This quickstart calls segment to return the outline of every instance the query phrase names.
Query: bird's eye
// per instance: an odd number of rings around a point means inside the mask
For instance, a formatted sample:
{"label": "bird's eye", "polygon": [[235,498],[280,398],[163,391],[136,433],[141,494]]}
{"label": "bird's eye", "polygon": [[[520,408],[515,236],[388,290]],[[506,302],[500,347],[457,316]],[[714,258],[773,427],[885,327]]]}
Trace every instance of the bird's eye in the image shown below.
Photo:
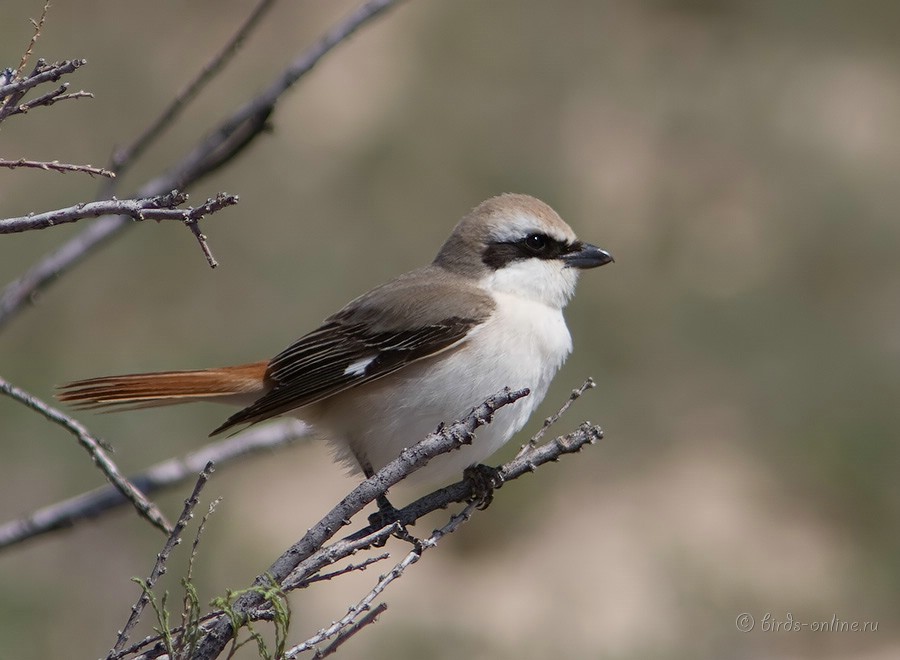
{"label": "bird's eye", "polygon": [[536,254],[544,252],[547,248],[549,244],[549,241],[546,235],[535,233],[525,236],[524,243],[528,250]]}

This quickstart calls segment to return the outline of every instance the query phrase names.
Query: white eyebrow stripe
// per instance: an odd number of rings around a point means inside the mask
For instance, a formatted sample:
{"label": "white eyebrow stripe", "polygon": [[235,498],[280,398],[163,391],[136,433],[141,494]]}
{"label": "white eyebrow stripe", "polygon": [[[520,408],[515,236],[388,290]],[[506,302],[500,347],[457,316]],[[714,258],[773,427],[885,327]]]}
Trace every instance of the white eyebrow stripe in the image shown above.
{"label": "white eyebrow stripe", "polygon": [[377,356],[371,356],[369,357],[363,358],[352,363],[347,367],[343,373],[345,375],[359,376],[364,375],[367,367],[375,360]]}
{"label": "white eyebrow stripe", "polygon": [[491,238],[498,242],[512,242],[523,239],[528,233],[540,233],[548,235],[552,239],[564,242],[574,241],[574,236],[570,237],[566,235],[556,227],[552,227],[525,213],[520,212],[506,219],[504,223],[492,226],[490,232]]}

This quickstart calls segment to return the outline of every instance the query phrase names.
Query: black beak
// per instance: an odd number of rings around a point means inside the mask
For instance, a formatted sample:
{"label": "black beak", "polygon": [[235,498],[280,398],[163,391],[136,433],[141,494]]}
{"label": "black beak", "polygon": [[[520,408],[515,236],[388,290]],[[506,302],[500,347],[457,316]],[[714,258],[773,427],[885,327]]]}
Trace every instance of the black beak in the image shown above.
{"label": "black beak", "polygon": [[563,260],[567,267],[573,267],[581,269],[586,269],[598,267],[614,261],[613,255],[593,245],[584,243],[577,243],[572,246],[572,250],[563,256]]}

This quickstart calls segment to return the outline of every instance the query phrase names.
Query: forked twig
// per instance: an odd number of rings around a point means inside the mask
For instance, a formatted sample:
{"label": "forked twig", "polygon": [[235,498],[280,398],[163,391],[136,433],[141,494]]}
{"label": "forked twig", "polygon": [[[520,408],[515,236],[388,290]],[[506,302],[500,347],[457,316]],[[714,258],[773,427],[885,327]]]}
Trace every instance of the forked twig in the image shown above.
{"label": "forked twig", "polygon": [[575,401],[579,398],[589,389],[595,388],[596,384],[592,378],[588,377],[580,387],[573,390],[568,398],[558,410],[556,413],[545,419],[541,428],[530,438],[529,442],[522,445],[515,458],[519,458],[535,447],[550,427],[556,423]]}
{"label": "forked twig", "polygon": [[336,652],[341,645],[342,645],[363,628],[370,624],[374,623],[379,615],[388,609],[387,603],[382,602],[370,610],[362,617],[339,633],[331,644],[323,650],[317,652],[314,657],[317,659],[324,658]]}
{"label": "forked twig", "polygon": [[284,657],[293,658],[303,652],[311,649],[324,641],[333,637],[354,624],[360,615],[370,610],[372,602],[395,580],[401,576],[408,566],[418,561],[426,550],[433,548],[442,537],[455,531],[460,525],[469,520],[475,509],[479,506],[479,502],[471,502],[459,513],[452,516],[446,525],[434,531],[430,537],[420,542],[396,565],[386,574],[381,576],[373,588],[356,604],[350,607],[346,615],[328,627],[321,630],[314,636],[288,650]]}

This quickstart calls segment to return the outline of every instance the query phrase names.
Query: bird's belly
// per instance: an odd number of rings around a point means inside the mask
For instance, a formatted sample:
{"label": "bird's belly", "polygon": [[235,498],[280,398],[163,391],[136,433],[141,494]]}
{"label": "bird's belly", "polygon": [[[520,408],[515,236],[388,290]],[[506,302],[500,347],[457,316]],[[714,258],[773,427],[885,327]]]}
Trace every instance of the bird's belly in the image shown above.
{"label": "bird's belly", "polygon": [[383,378],[317,404],[315,421],[334,445],[339,456],[355,467],[365,461],[376,471],[398,456],[403,449],[416,443],[435,430],[441,422],[452,422],[463,417],[488,397],[506,387],[531,389],[530,395],[498,411],[492,423],[479,429],[472,444],[438,457],[412,475],[411,482],[436,482],[459,478],[465,467],[485,460],[521,429],[545,395],[550,382],[571,349],[571,340],[560,311],[542,307],[535,310],[523,309],[521,304],[503,306],[502,300],[495,315],[462,344],[436,356],[421,360]]}

